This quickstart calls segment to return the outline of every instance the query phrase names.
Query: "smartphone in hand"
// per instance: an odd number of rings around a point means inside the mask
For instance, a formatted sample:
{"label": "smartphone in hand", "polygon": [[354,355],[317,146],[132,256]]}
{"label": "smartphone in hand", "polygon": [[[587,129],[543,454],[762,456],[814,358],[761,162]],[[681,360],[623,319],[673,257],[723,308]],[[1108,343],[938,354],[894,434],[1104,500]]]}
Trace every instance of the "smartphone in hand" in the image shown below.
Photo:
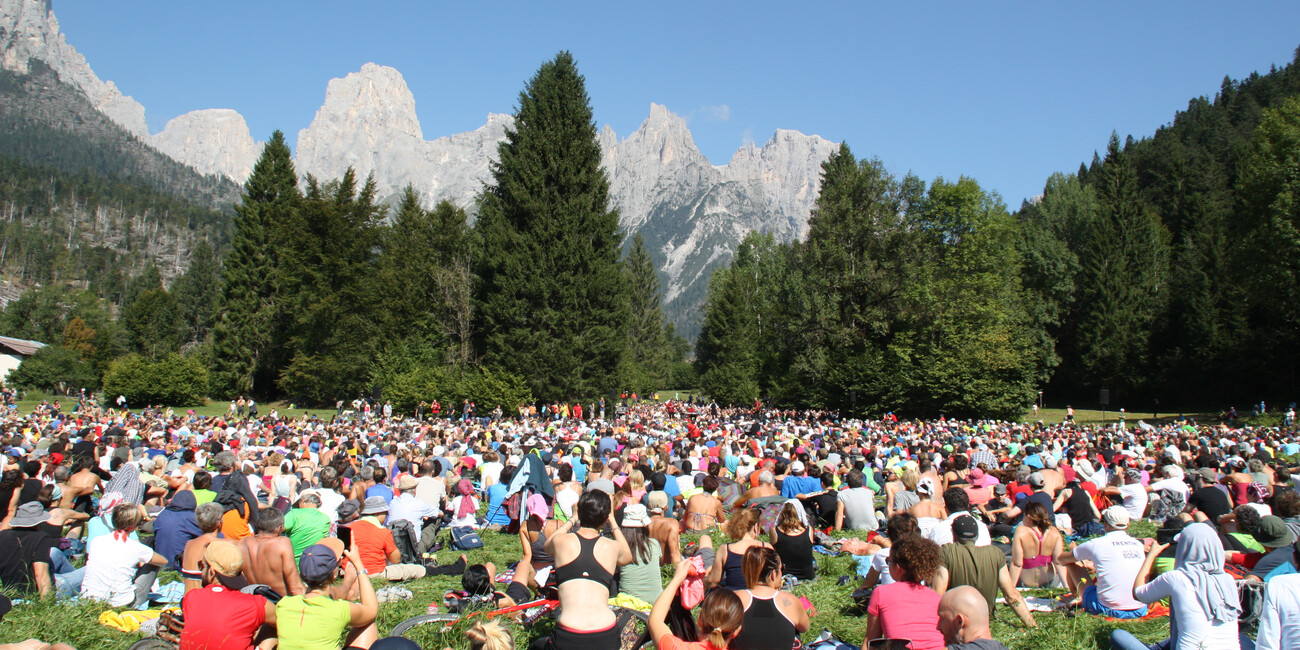
{"label": "smartphone in hand", "polygon": [[351,550],[352,546],[352,532],[350,528],[346,526],[339,526],[337,529],[337,537],[343,544],[346,550]]}

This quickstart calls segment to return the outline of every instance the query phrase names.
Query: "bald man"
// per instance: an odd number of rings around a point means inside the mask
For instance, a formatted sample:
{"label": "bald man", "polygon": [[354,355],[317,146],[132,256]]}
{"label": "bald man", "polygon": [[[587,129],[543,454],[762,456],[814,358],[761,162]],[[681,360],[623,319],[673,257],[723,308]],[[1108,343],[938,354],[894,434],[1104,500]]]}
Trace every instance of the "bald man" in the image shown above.
{"label": "bald man", "polygon": [[941,599],[938,610],[939,618],[938,629],[944,636],[948,650],[1007,650],[1006,646],[992,638],[989,621],[988,603],[978,590],[970,586],[959,586],[945,592]]}

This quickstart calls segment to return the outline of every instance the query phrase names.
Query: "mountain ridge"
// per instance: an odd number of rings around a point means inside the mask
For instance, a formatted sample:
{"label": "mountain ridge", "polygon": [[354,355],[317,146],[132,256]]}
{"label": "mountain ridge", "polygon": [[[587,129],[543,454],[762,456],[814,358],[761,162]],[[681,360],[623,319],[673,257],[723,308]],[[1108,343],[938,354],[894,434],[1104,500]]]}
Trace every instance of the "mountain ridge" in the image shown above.
{"label": "mountain ridge", "polygon": [[[723,165],[712,165],[696,146],[686,121],[663,105],[652,102],[648,116],[635,131],[622,140],[608,124],[597,132],[610,181],[612,207],[618,208],[625,233],[643,232],[661,277],[666,311],[684,335],[695,334],[710,271],[727,262],[745,234],[755,230],[771,232],[782,242],[803,237],[820,182],[820,165],[839,145],[818,136],[778,129],[762,147],[747,142]],[[513,124],[511,115],[491,113],[479,129],[425,140],[413,96],[399,70],[369,62],[356,71],[328,82],[324,100],[309,125],[299,131],[294,161],[300,174],[326,179],[339,177],[349,166],[362,176],[373,173],[383,196],[395,196],[405,184],[413,185],[428,206],[445,198],[470,211],[497,158],[497,147]],[[101,81],[59,30],[51,0],[0,0],[0,67],[25,73],[30,60],[44,61],[64,83],[79,89],[99,112],[151,147],[202,174],[219,175],[242,185],[263,148],[250,134],[245,118],[233,109],[200,109],[172,118],[158,134],[148,133],[144,107],[109,81]]]}

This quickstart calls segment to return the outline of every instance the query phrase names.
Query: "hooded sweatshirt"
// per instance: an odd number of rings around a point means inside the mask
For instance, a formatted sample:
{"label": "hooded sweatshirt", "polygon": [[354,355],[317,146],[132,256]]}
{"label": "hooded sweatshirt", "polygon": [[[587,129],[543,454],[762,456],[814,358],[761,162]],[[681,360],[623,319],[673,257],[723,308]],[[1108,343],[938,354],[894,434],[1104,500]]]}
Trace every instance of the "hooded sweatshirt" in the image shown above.
{"label": "hooded sweatshirt", "polygon": [[176,493],[164,510],[158,515],[154,523],[156,552],[168,560],[168,568],[180,571],[180,567],[175,558],[182,553],[187,542],[201,535],[202,531],[197,524],[195,517],[195,509],[198,503],[192,491],[184,490]]}

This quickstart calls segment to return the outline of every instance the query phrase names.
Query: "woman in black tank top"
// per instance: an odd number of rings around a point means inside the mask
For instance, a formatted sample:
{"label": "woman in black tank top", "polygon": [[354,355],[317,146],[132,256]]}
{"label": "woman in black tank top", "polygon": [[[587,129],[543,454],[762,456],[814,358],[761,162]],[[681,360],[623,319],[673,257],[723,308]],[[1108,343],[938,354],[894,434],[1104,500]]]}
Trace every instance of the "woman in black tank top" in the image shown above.
{"label": "woman in black tank top", "polygon": [[746,607],[741,632],[728,646],[731,650],[792,650],[799,633],[807,630],[810,624],[806,611],[799,607],[796,619],[791,619],[778,603],[792,601],[795,597],[778,589],[782,582],[783,569],[779,556],[772,548],[752,547],[746,551],[742,564],[748,589],[736,592]]}

